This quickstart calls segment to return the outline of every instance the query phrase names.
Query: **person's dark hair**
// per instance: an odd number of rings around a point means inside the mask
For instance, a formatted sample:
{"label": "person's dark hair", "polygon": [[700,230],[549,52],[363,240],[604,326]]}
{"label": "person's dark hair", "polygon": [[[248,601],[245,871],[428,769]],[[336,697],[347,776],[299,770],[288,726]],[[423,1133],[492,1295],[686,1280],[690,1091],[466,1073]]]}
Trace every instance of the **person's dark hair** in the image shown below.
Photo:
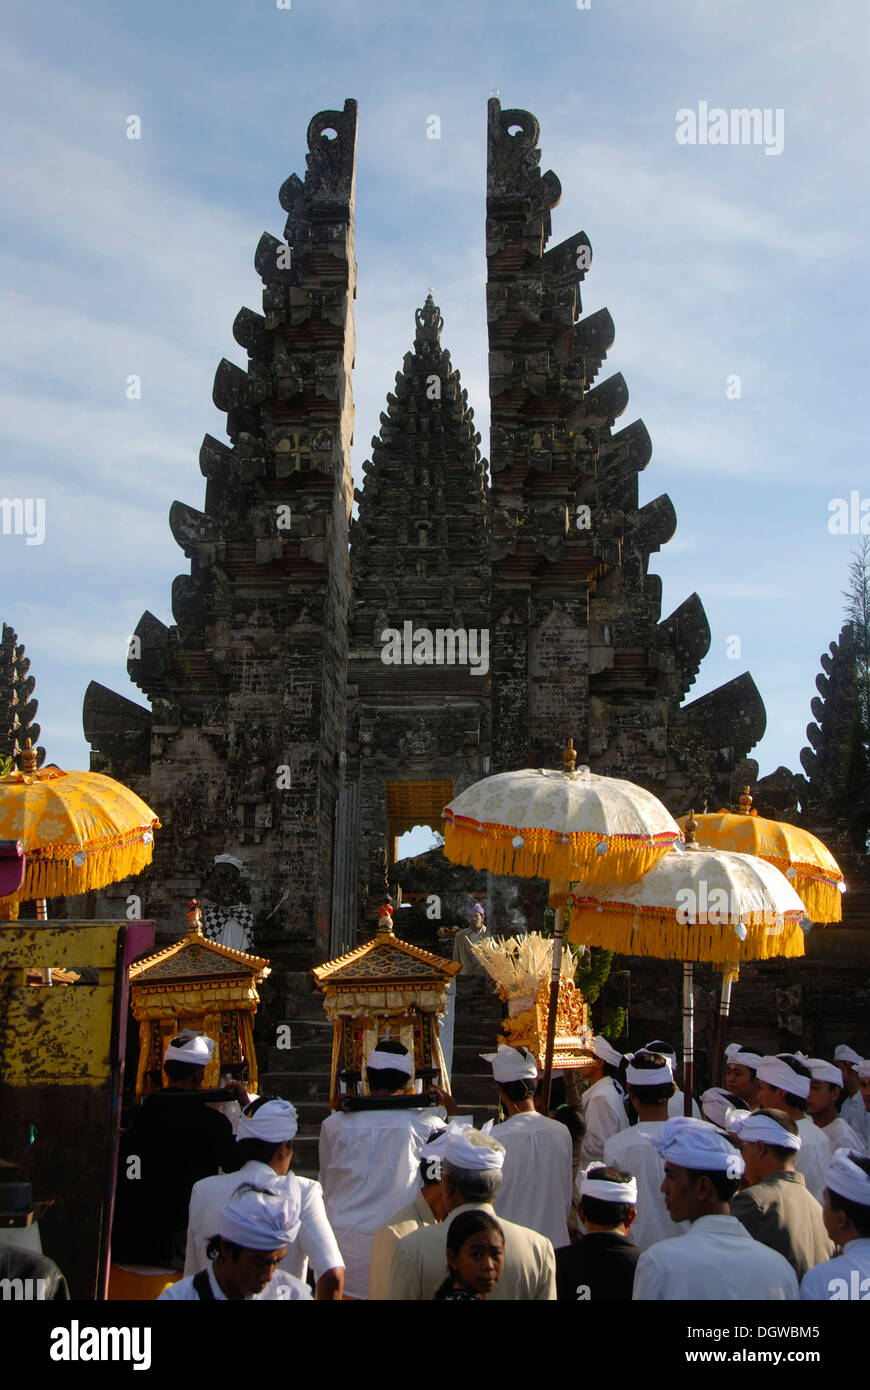
{"label": "person's dark hair", "polygon": [[648,1053],[665,1054],[671,1059],[676,1060],[676,1051],[670,1044],[663,1040],[659,1039],[655,1039],[645,1045],[641,1052]]}
{"label": "person's dark hair", "polygon": [[537,1077],[497,1083],[504,1095],[514,1104],[519,1104],[533,1097],[537,1091],[539,1083]]}
{"label": "person's dark hair", "polygon": [[625,1070],[625,1062],[615,1065],[606,1061],[602,1061],[604,1075],[618,1081],[622,1081]]}
{"label": "person's dark hair", "polygon": [[270,1164],[279,1145],[270,1141],[254,1138],[246,1138],[235,1142],[233,1157],[236,1162],[236,1170],[240,1169],[244,1164],[250,1161],[256,1161],[266,1164]]}
{"label": "person's dark hair", "polygon": [[201,1078],[205,1071],[202,1066],[192,1063],[185,1063],[174,1060],[164,1062],[164,1070],[170,1081],[186,1081],[198,1073]]}
{"label": "person's dark hair", "polygon": [[566,1126],[573,1142],[584,1139],[586,1128],[581,1107],[570,1104],[567,1100],[567,1089],[564,1076],[552,1077],[550,1097],[550,1112],[553,1118]]}
{"label": "person's dark hair", "polygon": [[[421,1183],[423,1187],[438,1185],[441,1175],[441,1163],[440,1158],[424,1158],[420,1160],[419,1169]],[[446,1133],[446,1126],[440,1129],[431,1131],[428,1136],[427,1143],[431,1143]],[[437,1172],[438,1176],[432,1176]]]}
{"label": "person's dark hair", "polygon": [[[812,1072],[792,1054],[777,1054],[778,1058],[788,1064],[790,1068],[799,1075],[812,1081]],[[787,1091],[784,1094],[785,1103],[792,1108],[799,1109],[806,1113],[808,1097],[803,1097]]]}
{"label": "person's dark hair", "polygon": [[[667,1069],[667,1064],[661,1055],[644,1050],[634,1055],[630,1066],[650,1073],[650,1084],[639,1085],[634,1082],[628,1082],[630,1095],[635,1095],[641,1104],[650,1105],[659,1105],[665,1103],[674,1095],[676,1088]],[[664,1081],[655,1082],[656,1075],[663,1073],[668,1078]]]}
{"label": "person's dark hair", "polygon": [[[370,1090],[384,1090],[395,1092],[403,1090],[413,1078],[403,1071],[389,1068],[379,1069],[366,1069],[367,1084]],[[409,1056],[408,1049],[395,1039],[383,1039],[376,1046],[374,1050],[380,1053],[385,1053],[402,1056]]]}
{"label": "person's dark hair", "polygon": [[[580,1197],[583,1219],[598,1225],[613,1228],[628,1221],[631,1212],[635,1205],[627,1202],[616,1202],[584,1194]],[[614,1167],[598,1167],[590,1181],[608,1181],[618,1183],[629,1183],[633,1175]]]}
{"label": "person's dark hair", "polygon": [[[828,1200],[832,1211],[842,1212],[857,1230],[860,1238],[870,1238],[870,1204],[860,1204],[851,1199],[844,1198],[828,1187]],[[870,1177],[870,1158],[862,1156],[853,1151],[849,1151],[849,1159],[863,1170]]]}
{"label": "person's dark hair", "polygon": [[[457,1255],[465,1242],[479,1232],[490,1231],[500,1236],[504,1244],[504,1234],[503,1229],[497,1220],[487,1212],[480,1210],[473,1210],[460,1213],[447,1223],[446,1238],[446,1249]],[[433,1297],[440,1300],[452,1289],[454,1282],[454,1272],[448,1268],[448,1276]]]}
{"label": "person's dark hair", "polygon": [[729,1177],[724,1170],[700,1170],[692,1168],[686,1170],[691,1183],[695,1187],[701,1178],[708,1177],[720,1201],[729,1203],[739,1190],[741,1183],[741,1177]]}
{"label": "person's dark hair", "polygon": [[220,1252],[222,1241],[230,1252],[233,1262],[237,1262],[241,1254],[243,1247],[234,1242],[227,1240],[219,1235],[215,1234],[209,1238],[206,1250],[206,1255],[209,1260],[214,1260]]}

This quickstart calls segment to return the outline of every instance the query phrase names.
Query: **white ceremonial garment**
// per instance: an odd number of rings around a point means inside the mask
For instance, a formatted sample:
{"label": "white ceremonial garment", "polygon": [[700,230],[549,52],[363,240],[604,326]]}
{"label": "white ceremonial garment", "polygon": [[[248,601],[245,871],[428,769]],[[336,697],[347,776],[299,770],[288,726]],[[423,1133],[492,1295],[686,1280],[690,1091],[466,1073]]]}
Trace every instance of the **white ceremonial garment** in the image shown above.
{"label": "white ceremonial garment", "polygon": [[817,1265],[805,1274],[800,1286],[800,1300],[829,1301],[870,1301],[870,1238],[857,1238],[844,1245],[842,1255]]}
{"label": "white ceremonial garment", "polygon": [[[278,1191],[286,1179],[275,1173],[271,1166],[256,1160],[249,1160],[239,1171],[205,1178],[195,1183],[191,1193],[184,1274],[191,1275],[208,1266],[206,1251],[209,1239],[218,1232],[220,1213],[238,1186],[246,1182]],[[301,1280],[305,1279],[309,1260],[317,1282],[330,1268],[341,1268],[344,1264],[339,1247],[326,1216],[321,1185],[315,1181],[291,1174],[301,1191],[300,1229],[295,1241],[290,1244],[279,1268]]]}
{"label": "white ceremonial garment", "polygon": [[320,1173],[326,1211],[346,1265],[344,1293],[352,1299],[368,1299],[370,1249],[374,1233],[412,1200],[419,1186],[420,1153],[433,1130],[444,1126],[445,1118],[442,1109],[373,1110],[332,1113],[321,1125],[319,1145]]}
{"label": "white ceremonial garment", "polygon": [[[311,1301],[312,1296],[307,1284],[278,1268],[262,1292],[247,1296],[243,1301],[286,1301],[290,1300]],[[200,1297],[194,1286],[194,1275],[180,1279],[163,1291],[158,1297],[157,1301],[200,1301]],[[207,1262],[206,1268],[210,1287],[215,1301],[229,1301],[215,1278],[211,1262]]]}
{"label": "white ceremonial garment", "polygon": [[690,1222],[673,1222],[667,1210],[661,1187],[664,1176],[664,1159],[655,1146],[645,1135],[660,1135],[667,1121],[639,1121],[637,1125],[609,1138],[604,1147],[604,1163],[630,1173],[637,1181],[638,1193],[636,1205],[637,1215],[630,1231],[631,1240],[642,1252],[652,1245],[685,1234],[690,1228]]}
{"label": "white ceremonial garment", "polygon": [[603,1159],[605,1142],[610,1137],[628,1128],[629,1124],[622,1097],[612,1078],[605,1076],[591,1085],[581,1096],[581,1106],[586,1127],[581,1147],[580,1167],[585,1169],[591,1163]]}
{"label": "white ceremonial garment", "polygon": [[863,1097],[859,1090],[855,1095],[846,1097],[840,1111],[840,1118],[846,1121],[862,1139],[864,1151],[870,1155],[870,1113],[864,1104]]}
{"label": "white ceremonial garment", "polygon": [[802,1142],[801,1149],[795,1153],[795,1169],[804,1175],[806,1187],[820,1203],[824,1204],[825,1171],[832,1156],[832,1148],[826,1136],[826,1131],[817,1127],[809,1117],[805,1116],[797,1121],[798,1132]]}
{"label": "white ceremonial garment", "polygon": [[829,1142],[833,1154],[839,1148],[846,1148],[862,1154],[866,1154],[866,1145],[861,1135],[845,1120],[841,1114],[828,1125],[816,1127]]}
{"label": "white ceremonial garment", "polygon": [[[668,1102],[668,1112],[669,1118],[680,1117],[684,1116],[684,1093],[678,1088]],[[702,1113],[697,1102],[693,1096],[691,1104],[691,1109],[692,1117],[696,1119],[703,1119]]]}
{"label": "white ceremonial garment", "polygon": [[453,1061],[456,1003],[456,983],[454,978],[445,985],[445,1008],[438,1025],[439,1042],[444,1063],[444,1072],[437,1083],[441,1089],[450,1092]]}
{"label": "white ceremonial garment", "polygon": [[707,1215],[692,1223],[688,1232],[678,1239],[659,1242],[644,1252],[637,1263],[633,1291],[633,1301],[723,1301],[738,1300],[790,1301],[799,1298],[796,1274],[783,1256],[752,1238],[737,1219],[729,1215]]}
{"label": "white ceremonial garment", "polygon": [[497,1215],[548,1238],[555,1248],[569,1244],[568,1218],[573,1202],[573,1141],[565,1125],[534,1112],[520,1112],[493,1128],[491,1136],[502,1144],[506,1150],[502,1184],[493,1204]]}

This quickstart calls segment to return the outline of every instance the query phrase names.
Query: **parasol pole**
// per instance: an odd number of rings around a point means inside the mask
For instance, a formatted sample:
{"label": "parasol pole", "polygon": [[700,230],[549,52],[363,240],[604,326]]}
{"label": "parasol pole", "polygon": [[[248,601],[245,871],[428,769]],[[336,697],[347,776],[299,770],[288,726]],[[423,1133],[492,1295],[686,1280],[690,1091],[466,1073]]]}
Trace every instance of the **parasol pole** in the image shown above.
{"label": "parasol pole", "polygon": [[[554,929],[551,964],[551,975],[542,1090],[542,1113],[547,1115],[549,1108],[561,968],[564,930],[564,907],[570,887],[569,882],[551,881],[549,887],[549,899],[554,908]],[[576,752],[574,748],[573,739],[569,739],[563,753],[563,769],[565,773],[574,773],[576,764]]]}
{"label": "parasol pole", "polygon": [[720,1087],[723,1083],[724,1061],[724,1050],[726,1045],[730,1008],[732,984],[739,978],[739,969],[736,964],[732,967],[727,963],[723,975],[718,1021],[716,1045],[713,1073],[713,1084]]}
{"label": "parasol pole", "polygon": [[[684,1116],[688,1118],[692,1117],[692,1098],[694,1086],[694,1008],[693,985],[693,962],[683,961],[683,1072]],[[697,824],[694,820],[694,814],[691,810],[685,828],[685,842],[688,847],[693,844]]]}

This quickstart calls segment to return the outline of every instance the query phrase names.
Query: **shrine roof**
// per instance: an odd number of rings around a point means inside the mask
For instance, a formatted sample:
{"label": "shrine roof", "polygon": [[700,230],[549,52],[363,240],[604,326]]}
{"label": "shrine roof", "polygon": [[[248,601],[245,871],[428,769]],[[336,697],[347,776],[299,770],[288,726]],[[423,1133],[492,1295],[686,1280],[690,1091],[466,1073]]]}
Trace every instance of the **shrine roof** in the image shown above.
{"label": "shrine roof", "polygon": [[171,979],[212,977],[235,978],[246,975],[251,975],[261,979],[270,973],[268,960],[210,941],[199,933],[188,933],[184,939],[150,956],[136,962],[129,967],[130,984],[149,984]]}
{"label": "shrine roof", "polygon": [[313,969],[312,973],[318,986],[358,985],[362,981],[376,981],[406,979],[417,982],[454,976],[461,968],[461,964],[435,955],[400,939],[391,932],[378,932],[372,940],[333,960]]}

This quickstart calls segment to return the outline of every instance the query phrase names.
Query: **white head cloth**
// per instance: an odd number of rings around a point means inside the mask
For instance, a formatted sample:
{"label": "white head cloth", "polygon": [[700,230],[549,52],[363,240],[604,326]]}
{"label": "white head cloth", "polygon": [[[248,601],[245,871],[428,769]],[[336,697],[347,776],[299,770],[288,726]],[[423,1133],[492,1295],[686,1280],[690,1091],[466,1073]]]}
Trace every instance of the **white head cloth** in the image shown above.
{"label": "white head cloth", "polygon": [[813,1081],[824,1081],[842,1088],[843,1078],[839,1068],[833,1063],[821,1058],[808,1058],[805,1064],[811,1070]]}
{"label": "white head cloth", "polygon": [[663,1085],[674,1081],[672,1062],[669,1057],[661,1053],[655,1053],[651,1055],[661,1058],[663,1062],[663,1066],[655,1068],[641,1068],[631,1063],[627,1066],[625,1076],[628,1083],[633,1087],[649,1087]]}
{"label": "white head cloth", "polygon": [[505,1150],[500,1143],[497,1148],[472,1143],[470,1136],[480,1132],[470,1128],[448,1128],[440,1158],[457,1168],[475,1172],[500,1171],[504,1164]]}
{"label": "white head cloth", "polygon": [[724,1050],[725,1057],[730,1060],[733,1059],[734,1055],[742,1050],[742,1044],[736,1043],[730,1043]]}
{"label": "white head cloth", "polygon": [[737,1052],[728,1058],[734,1064],[756,1071],[759,1063],[762,1059],[761,1054],[746,1050],[741,1047]]}
{"label": "white head cloth", "polygon": [[825,1186],[841,1197],[865,1207],[870,1207],[870,1177],[859,1165],[854,1162],[854,1158],[863,1156],[845,1148],[838,1148],[828,1163],[825,1174]]}
{"label": "white head cloth", "polygon": [[849,1062],[856,1066],[863,1060],[857,1052],[849,1046],[841,1043],[834,1048],[834,1060]]}
{"label": "white head cloth", "polygon": [[811,1078],[802,1076],[793,1070],[790,1065],[776,1055],[762,1057],[756,1069],[757,1079],[777,1088],[805,1099],[809,1096]]}
{"label": "white head cloth", "polygon": [[620,1183],[604,1179],[597,1179],[596,1175],[606,1170],[600,1165],[590,1165],[587,1169],[579,1171],[577,1178],[577,1187],[581,1198],[586,1195],[605,1202],[637,1204],[637,1182],[633,1176],[628,1183]]}
{"label": "white head cloth", "polygon": [[415,1072],[415,1065],[413,1056],[407,1052],[402,1054],[390,1052],[380,1051],[376,1048],[367,1056],[365,1068],[375,1070],[393,1070],[401,1072],[409,1077],[413,1077]]}
{"label": "white head cloth", "polygon": [[594,1055],[601,1060],[617,1067],[621,1065],[623,1059],[622,1055],[613,1047],[605,1037],[598,1035],[593,1038],[592,1050]]}
{"label": "white head cloth", "polygon": [[792,1134],[771,1117],[754,1112],[738,1116],[735,1126],[736,1132],[742,1142],[758,1142],[798,1151],[803,1146],[800,1135]]}
{"label": "white head cloth", "polygon": [[451,1116],[448,1121],[447,1126],[441,1130],[432,1138],[428,1141],[420,1151],[420,1157],[424,1159],[441,1159],[444,1155],[448,1134],[452,1130],[458,1130],[469,1129],[473,1127],[473,1116]]}
{"label": "white head cloth", "polygon": [[701,1105],[702,1115],[704,1119],[729,1133],[735,1132],[736,1127],[733,1118],[750,1112],[740,1110],[733,1105],[734,1097],[724,1087],[713,1087],[704,1091],[701,1096]]}
{"label": "white head cloth", "polygon": [[252,1116],[245,1113],[240,1116],[236,1138],[238,1142],[244,1139],[257,1139],[277,1144],[292,1141],[298,1130],[298,1116],[295,1107],[288,1101],[276,1098],[261,1105]]}
{"label": "white head cloth", "polygon": [[870,1080],[870,1059],[862,1059],[855,1068],[860,1080]]}
{"label": "white head cloth", "polygon": [[281,1191],[237,1190],[221,1212],[218,1224],[218,1235],[245,1248],[257,1250],[274,1250],[290,1244],[296,1237],[300,1228],[301,1197],[298,1182],[294,1179],[292,1183],[284,1179]]}
{"label": "white head cloth", "polygon": [[243,864],[241,860],[229,854],[221,854],[214,857],[214,864],[230,864],[240,872],[243,872]]}
{"label": "white head cloth", "polygon": [[498,1082],[510,1082],[520,1080],[535,1080],[538,1075],[538,1062],[526,1049],[509,1047],[501,1044],[495,1053],[478,1055],[492,1065],[494,1079]]}
{"label": "white head cloth", "polygon": [[743,1174],[744,1166],[742,1157],[719,1129],[705,1121],[683,1117],[677,1117],[666,1122],[659,1136],[648,1136],[651,1141],[659,1151],[665,1161],[690,1169],[727,1172],[736,1178]]}
{"label": "white head cloth", "polygon": [[164,1062],[175,1061],[198,1066],[206,1066],[210,1060],[215,1047],[215,1041],[201,1033],[196,1035],[179,1046],[173,1039],[167,1046],[164,1053]]}

